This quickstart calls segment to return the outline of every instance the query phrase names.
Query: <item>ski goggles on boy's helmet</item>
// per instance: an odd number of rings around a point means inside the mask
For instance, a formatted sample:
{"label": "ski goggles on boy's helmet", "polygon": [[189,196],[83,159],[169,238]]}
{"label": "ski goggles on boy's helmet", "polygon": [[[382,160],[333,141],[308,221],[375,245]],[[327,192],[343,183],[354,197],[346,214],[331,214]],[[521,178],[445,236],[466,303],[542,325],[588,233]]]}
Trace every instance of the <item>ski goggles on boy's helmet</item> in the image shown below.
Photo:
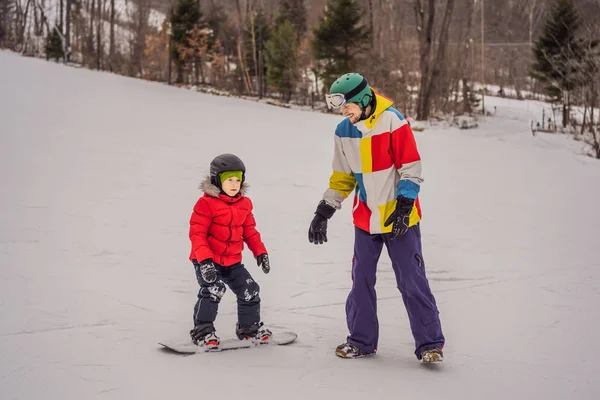
{"label": "ski goggles on boy's helmet", "polygon": [[329,109],[337,109],[342,107],[346,102],[346,98],[344,94],[340,93],[336,93],[332,94],[326,94],[326,103]]}

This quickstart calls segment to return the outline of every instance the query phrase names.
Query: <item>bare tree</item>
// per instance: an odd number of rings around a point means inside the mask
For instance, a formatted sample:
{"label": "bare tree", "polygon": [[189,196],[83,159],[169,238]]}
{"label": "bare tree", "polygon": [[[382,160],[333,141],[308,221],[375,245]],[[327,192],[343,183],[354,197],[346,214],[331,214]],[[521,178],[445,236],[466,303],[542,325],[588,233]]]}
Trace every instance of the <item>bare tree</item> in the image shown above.
{"label": "bare tree", "polygon": [[130,75],[134,75],[143,76],[143,56],[146,45],[146,38],[149,28],[150,7],[149,0],[137,0],[135,10],[131,18],[131,23],[130,25],[132,33],[131,42],[130,41],[131,54]]}
{"label": "bare tree", "polygon": [[[467,21],[460,25],[460,34],[457,69],[458,75],[456,80],[457,86],[459,82],[462,93],[462,105],[461,109],[462,113],[469,114],[472,112],[472,85],[474,65],[473,55],[474,49],[474,42],[472,38],[472,28],[474,12],[474,4],[473,0],[464,0],[463,18]],[[455,103],[458,104],[458,87],[454,87],[453,90],[455,93]]]}
{"label": "bare tree", "polygon": [[255,68],[255,75],[260,82],[257,82],[259,98],[262,98],[262,83],[259,78],[259,65],[257,55],[256,31],[255,22],[256,12],[251,12],[249,15],[251,35],[252,53],[253,60],[253,64]]}
{"label": "bare tree", "polygon": [[114,72],[115,42],[115,0],[110,0],[110,26],[109,49],[109,71]]}
{"label": "bare tree", "polygon": [[66,61],[68,62],[70,57],[71,49],[71,12],[72,0],[66,0],[66,4],[65,27],[65,36],[66,46],[68,50],[66,56]]}
{"label": "bare tree", "polygon": [[25,33],[27,28],[27,24],[30,8],[32,4],[32,0],[16,0],[16,14],[15,23],[17,35],[17,49],[24,53],[26,50],[26,42]]}
{"label": "bare tree", "polygon": [[252,93],[253,89],[252,80],[251,80],[245,60],[245,53],[243,43],[243,27],[246,26],[246,22],[248,15],[253,8],[254,0],[235,0],[236,10],[236,22],[238,27],[237,32],[237,55],[238,67],[242,76],[245,88],[247,92]]}
{"label": "bare tree", "polygon": [[15,19],[14,10],[14,2],[7,0],[0,0],[0,48],[9,47],[12,45],[13,31],[12,26]]}
{"label": "bare tree", "polygon": [[84,59],[88,59],[86,63],[91,67],[93,65],[91,60],[94,53],[94,23],[96,15],[95,14],[96,6],[96,2],[101,0],[91,0],[91,4],[89,4],[90,9],[89,14],[90,16],[88,33],[86,42],[87,44]]}
{"label": "bare tree", "polygon": [[38,7],[35,7],[35,1],[34,4],[33,10],[34,20],[34,35],[37,36],[41,36],[43,33],[43,26],[44,28],[43,21],[43,8],[41,11],[39,17],[38,15],[38,11],[40,11]]}
{"label": "bare tree", "polygon": [[97,70],[101,70],[102,68],[103,44],[102,45],[103,22],[105,15],[106,4],[106,0],[97,0],[98,12],[96,32],[96,66]]}
{"label": "bare tree", "polygon": [[[591,147],[593,157],[600,159],[600,124],[595,124],[594,114],[594,110],[598,105],[598,92],[600,80],[600,39],[583,39],[584,48],[582,60],[580,68],[581,74],[581,83],[583,91],[584,110],[581,128],[581,133],[585,142]],[[586,38],[591,37],[592,31],[588,26]],[[586,114],[588,107],[590,111],[590,117],[586,124]]]}
{"label": "bare tree", "polygon": [[454,0],[445,0],[446,6],[438,38],[437,51],[433,57],[433,53],[435,49],[434,40],[434,33],[436,4],[436,0],[427,0],[427,8],[424,8],[420,0],[414,0],[414,8],[417,21],[417,32],[419,37],[420,51],[420,68],[421,78],[417,111],[417,118],[425,120],[429,117],[432,98],[439,89],[441,84],[440,79],[444,71],[444,67],[445,55],[448,42],[448,32],[454,4]]}

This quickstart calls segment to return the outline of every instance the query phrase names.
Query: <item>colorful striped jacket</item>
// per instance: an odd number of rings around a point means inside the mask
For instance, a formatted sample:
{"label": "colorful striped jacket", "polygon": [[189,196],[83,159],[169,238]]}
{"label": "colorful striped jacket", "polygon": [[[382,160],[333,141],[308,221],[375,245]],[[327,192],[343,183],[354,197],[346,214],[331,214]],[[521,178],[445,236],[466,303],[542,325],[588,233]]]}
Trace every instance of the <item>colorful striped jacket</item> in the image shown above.
{"label": "colorful striped jacket", "polygon": [[391,232],[392,224],[384,228],[384,223],[396,206],[396,199],[399,195],[416,200],[410,216],[409,226],[415,225],[421,218],[421,211],[418,196],[420,185],[423,181],[421,177],[421,162],[412,130],[403,115],[392,107],[392,101],[376,93],[376,108],[374,113],[367,119],[352,125],[347,117],[337,125],[334,138],[333,172],[330,177],[329,186],[323,196],[324,201],[339,210],[345,198],[354,190],[353,221],[357,227],[372,234],[386,233]]}

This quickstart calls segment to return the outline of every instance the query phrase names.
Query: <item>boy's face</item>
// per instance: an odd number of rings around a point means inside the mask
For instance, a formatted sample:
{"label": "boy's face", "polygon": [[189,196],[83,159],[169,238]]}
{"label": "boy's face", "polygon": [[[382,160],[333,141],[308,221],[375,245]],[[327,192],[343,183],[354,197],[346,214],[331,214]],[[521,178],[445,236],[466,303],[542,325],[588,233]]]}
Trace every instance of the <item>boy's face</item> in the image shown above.
{"label": "boy's face", "polygon": [[232,197],[236,196],[239,193],[241,185],[241,181],[236,177],[231,177],[222,182],[222,190],[228,195]]}
{"label": "boy's face", "polygon": [[341,110],[344,116],[344,117],[348,117],[351,123],[354,124],[358,122],[362,114],[362,111],[357,103],[347,103],[342,106]]}

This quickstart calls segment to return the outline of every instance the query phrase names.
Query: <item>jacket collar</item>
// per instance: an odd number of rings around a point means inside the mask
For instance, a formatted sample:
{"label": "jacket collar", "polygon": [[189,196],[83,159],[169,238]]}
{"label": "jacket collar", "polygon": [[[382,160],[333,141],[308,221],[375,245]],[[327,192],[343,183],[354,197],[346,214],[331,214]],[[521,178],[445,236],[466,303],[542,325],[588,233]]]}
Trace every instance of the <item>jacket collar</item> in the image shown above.
{"label": "jacket collar", "polygon": [[371,115],[371,116],[364,120],[365,126],[369,129],[373,128],[376,124],[379,118],[384,111],[393,105],[392,100],[381,95],[374,90],[373,91],[376,97],[376,106],[375,110]]}

